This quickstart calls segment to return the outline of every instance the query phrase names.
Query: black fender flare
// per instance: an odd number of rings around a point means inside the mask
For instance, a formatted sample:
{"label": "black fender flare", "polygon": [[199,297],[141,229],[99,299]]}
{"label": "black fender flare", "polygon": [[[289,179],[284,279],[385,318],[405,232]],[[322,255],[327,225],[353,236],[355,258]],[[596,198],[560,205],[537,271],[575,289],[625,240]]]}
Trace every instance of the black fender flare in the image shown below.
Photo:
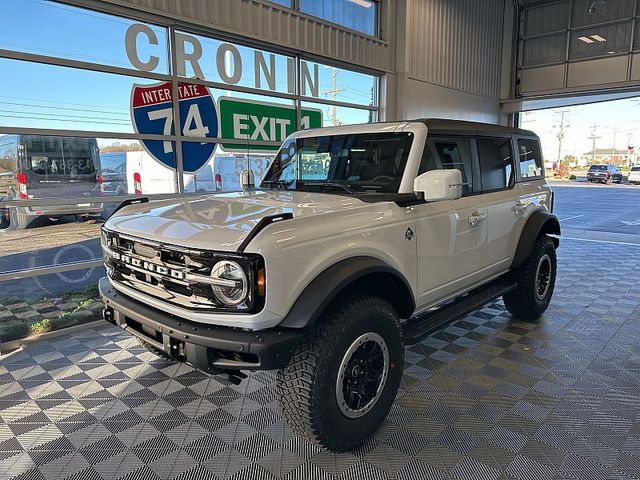
{"label": "black fender flare", "polygon": [[[391,291],[385,291],[384,295],[394,306],[402,318],[409,318],[415,310],[415,300],[411,286],[403,274],[377,258],[365,256],[359,256],[343,260],[327,268],[308,284],[299,296],[279,326],[282,327],[299,329],[314,325],[321,314],[330,303],[334,299],[350,285],[369,276],[372,280],[377,275],[383,275],[385,279],[393,281]],[[381,285],[371,285],[378,289]]]}
{"label": "black fender flare", "polygon": [[[525,225],[522,231],[510,269],[516,269],[522,265],[529,256],[536,240],[541,233],[557,235],[561,234],[560,224],[556,216],[544,210],[535,210],[527,220]],[[553,238],[556,248],[559,246],[559,239]]]}

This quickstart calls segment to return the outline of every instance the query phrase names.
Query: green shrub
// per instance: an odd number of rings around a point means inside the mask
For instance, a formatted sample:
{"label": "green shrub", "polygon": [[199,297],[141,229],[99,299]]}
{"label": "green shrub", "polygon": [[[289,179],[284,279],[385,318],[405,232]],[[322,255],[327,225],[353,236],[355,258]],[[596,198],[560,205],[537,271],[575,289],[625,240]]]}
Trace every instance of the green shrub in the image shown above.
{"label": "green shrub", "polygon": [[573,174],[569,176],[569,180],[573,181],[577,179],[576,175],[573,175]]}
{"label": "green shrub", "polygon": [[39,322],[33,323],[30,328],[31,334],[34,335],[45,333],[53,330],[53,324],[51,320],[47,319],[44,319]]}
{"label": "green shrub", "polygon": [[0,342],[3,343],[14,340],[27,337],[29,330],[27,323],[19,320],[13,320],[15,321],[0,322]]}

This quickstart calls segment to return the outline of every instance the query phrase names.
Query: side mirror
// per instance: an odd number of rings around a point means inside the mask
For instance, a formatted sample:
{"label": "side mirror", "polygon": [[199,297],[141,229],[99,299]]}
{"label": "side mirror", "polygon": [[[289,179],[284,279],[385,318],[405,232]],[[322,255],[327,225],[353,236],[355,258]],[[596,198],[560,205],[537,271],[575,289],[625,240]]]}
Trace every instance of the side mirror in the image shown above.
{"label": "side mirror", "polygon": [[460,170],[454,169],[449,170],[433,170],[423,173],[414,180],[414,191],[419,194],[423,194],[426,201],[433,202],[459,199],[462,195],[462,174]]}

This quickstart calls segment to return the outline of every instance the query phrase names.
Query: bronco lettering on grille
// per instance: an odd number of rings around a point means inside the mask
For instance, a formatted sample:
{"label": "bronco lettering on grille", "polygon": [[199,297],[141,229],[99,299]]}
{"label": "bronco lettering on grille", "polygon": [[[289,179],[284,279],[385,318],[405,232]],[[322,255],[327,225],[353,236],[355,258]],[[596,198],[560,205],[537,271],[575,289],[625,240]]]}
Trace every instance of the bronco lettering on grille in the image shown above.
{"label": "bronco lettering on grille", "polygon": [[130,265],[134,267],[164,276],[168,276],[175,279],[184,280],[185,276],[184,271],[172,269],[167,267],[126,255],[113,251],[111,254],[112,259],[120,262],[126,265]]}

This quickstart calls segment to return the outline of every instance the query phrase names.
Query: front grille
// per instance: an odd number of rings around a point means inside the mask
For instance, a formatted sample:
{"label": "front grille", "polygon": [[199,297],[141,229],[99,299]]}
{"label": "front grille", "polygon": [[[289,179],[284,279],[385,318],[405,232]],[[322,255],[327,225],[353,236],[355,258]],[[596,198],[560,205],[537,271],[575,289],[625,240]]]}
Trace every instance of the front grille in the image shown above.
{"label": "front grille", "polygon": [[[205,283],[210,276],[212,268],[219,260],[232,258],[240,263],[250,261],[244,257],[233,258],[233,254],[196,250],[139,239],[103,229],[103,247],[105,262],[110,279],[127,287],[175,305],[192,310],[230,310],[236,312],[250,310],[254,305],[253,298],[249,298],[246,304],[233,309],[225,309],[216,301],[210,285]],[[251,274],[252,269],[248,267],[248,273]]]}

